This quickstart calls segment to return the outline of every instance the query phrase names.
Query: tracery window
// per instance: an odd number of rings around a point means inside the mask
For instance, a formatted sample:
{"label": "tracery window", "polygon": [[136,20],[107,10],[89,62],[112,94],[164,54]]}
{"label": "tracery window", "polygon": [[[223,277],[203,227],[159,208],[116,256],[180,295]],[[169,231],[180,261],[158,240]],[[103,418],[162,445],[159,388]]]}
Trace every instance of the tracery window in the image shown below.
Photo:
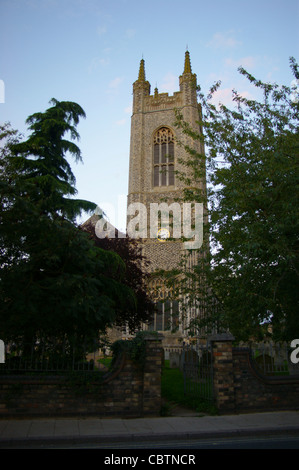
{"label": "tracery window", "polygon": [[160,186],[167,186],[174,185],[174,135],[170,129],[166,127],[161,127],[156,133],[154,137],[154,175],[153,182],[155,187]]}
{"label": "tracery window", "polygon": [[154,302],[156,307],[151,321],[148,325],[148,330],[161,331],[174,330],[178,327],[179,321],[179,305],[178,301],[173,298],[173,289],[166,286],[164,281],[160,278],[153,278],[149,284],[149,291],[150,295]]}
{"label": "tracery window", "polygon": [[174,300],[164,300],[166,301],[155,302],[155,311],[153,315],[152,321],[148,325],[148,331],[169,331],[174,330],[178,327],[179,321],[179,312],[178,301]]}

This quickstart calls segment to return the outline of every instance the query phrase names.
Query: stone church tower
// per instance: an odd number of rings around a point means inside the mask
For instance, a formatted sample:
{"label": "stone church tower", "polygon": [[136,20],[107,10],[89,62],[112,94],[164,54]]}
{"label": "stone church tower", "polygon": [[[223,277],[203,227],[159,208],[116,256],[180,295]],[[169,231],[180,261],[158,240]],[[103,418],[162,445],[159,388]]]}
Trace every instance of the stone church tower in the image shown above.
{"label": "stone church tower", "polygon": [[[173,297],[160,276],[155,274],[159,269],[170,270],[178,266],[182,255],[185,251],[185,245],[181,238],[174,236],[172,223],[168,225],[164,238],[160,237],[165,222],[161,217],[155,225],[155,214],[152,209],[153,203],[160,204],[164,202],[169,206],[181,198],[185,184],[178,176],[181,171],[186,174],[187,168],[181,163],[189,157],[183,146],[188,144],[199,153],[204,154],[203,144],[192,140],[184,134],[181,128],[175,126],[176,116],[176,110],[180,112],[183,118],[195,132],[200,133],[199,121],[200,106],[197,101],[197,81],[196,74],[192,73],[189,51],[186,51],[183,72],[179,79],[180,90],[170,96],[166,93],[160,93],[156,87],[152,96],[150,92],[150,83],[146,80],[144,59],[141,59],[138,78],[133,84],[133,111],[131,121],[130,161],[129,165],[128,206],[127,229],[135,225],[135,230],[141,229],[139,235],[144,255],[150,263],[148,269],[152,276],[149,287],[158,309],[149,328],[154,330],[163,331],[163,335],[169,336],[168,343],[175,343],[184,330],[184,325],[177,320],[179,313],[179,300]],[[205,191],[205,178],[199,184]],[[171,331],[177,325],[177,334],[167,333]],[[139,210],[139,217],[135,216]]]}

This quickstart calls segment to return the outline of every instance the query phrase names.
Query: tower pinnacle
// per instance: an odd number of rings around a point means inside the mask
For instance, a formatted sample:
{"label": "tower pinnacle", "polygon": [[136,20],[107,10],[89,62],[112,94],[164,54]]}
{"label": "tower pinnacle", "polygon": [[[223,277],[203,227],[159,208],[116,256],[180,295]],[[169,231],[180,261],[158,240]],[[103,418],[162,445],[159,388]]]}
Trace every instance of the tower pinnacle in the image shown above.
{"label": "tower pinnacle", "polygon": [[190,53],[189,53],[188,48],[185,53],[184,70],[182,74],[179,78],[180,82],[180,90],[183,94],[185,102],[190,104],[191,102],[195,106],[197,106],[197,90],[196,92],[197,85],[197,81],[196,74],[192,73],[190,57]]}
{"label": "tower pinnacle", "polygon": [[185,53],[185,58],[184,69],[184,73],[183,71],[184,75],[186,73],[192,73],[191,68],[190,55],[188,49]]}
{"label": "tower pinnacle", "polygon": [[143,108],[144,99],[145,97],[150,95],[150,84],[147,80],[146,82],[144,61],[143,57],[140,62],[140,64],[138,78],[133,84],[133,114],[136,113],[142,112]]}
{"label": "tower pinnacle", "polygon": [[141,59],[140,64],[138,79],[138,81],[146,82],[145,81],[145,72],[144,59]]}

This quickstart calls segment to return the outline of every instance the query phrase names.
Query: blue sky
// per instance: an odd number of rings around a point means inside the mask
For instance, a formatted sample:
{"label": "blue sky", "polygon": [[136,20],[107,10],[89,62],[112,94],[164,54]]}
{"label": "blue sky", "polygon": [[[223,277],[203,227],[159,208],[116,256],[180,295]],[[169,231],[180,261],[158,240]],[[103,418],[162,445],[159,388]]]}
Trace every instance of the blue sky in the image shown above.
{"label": "blue sky", "polygon": [[217,80],[223,81],[218,98],[227,104],[234,88],[248,96],[253,96],[254,91],[236,69],[241,65],[259,79],[289,85],[293,79],[289,67],[289,57],[293,56],[299,61],[298,46],[299,2],[295,0],[214,0],[210,2],[198,0],[169,0],[148,2],[132,0],[0,0],[1,30],[0,79],[4,85],[4,100],[0,98],[0,122],[10,121],[13,127],[27,135],[26,119],[30,114],[47,109],[50,99],[75,101],[83,107],[87,116],[77,127],[81,137],[79,144],[84,161],[83,165],[73,163],[72,168],[77,180],[78,197],[90,200],[103,207],[112,223],[124,231],[130,144],[130,128],[132,97],[132,83],[137,79],[140,59],[145,58],[146,78],[150,81],[152,94],[156,85],[160,92],[172,93],[179,90],[179,76],[183,70],[186,45],[190,51],[192,71],[197,74],[197,81],[205,91]]}

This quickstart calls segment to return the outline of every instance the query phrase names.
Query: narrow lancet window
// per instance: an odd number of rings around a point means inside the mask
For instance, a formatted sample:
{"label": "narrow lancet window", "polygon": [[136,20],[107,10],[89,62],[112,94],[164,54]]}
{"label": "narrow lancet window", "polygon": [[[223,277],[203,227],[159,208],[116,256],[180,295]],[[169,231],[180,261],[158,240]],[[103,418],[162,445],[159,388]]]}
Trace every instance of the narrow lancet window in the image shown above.
{"label": "narrow lancet window", "polygon": [[169,128],[163,127],[156,132],[154,139],[154,170],[153,183],[155,187],[164,186],[169,186],[174,185],[174,136],[172,132]]}

